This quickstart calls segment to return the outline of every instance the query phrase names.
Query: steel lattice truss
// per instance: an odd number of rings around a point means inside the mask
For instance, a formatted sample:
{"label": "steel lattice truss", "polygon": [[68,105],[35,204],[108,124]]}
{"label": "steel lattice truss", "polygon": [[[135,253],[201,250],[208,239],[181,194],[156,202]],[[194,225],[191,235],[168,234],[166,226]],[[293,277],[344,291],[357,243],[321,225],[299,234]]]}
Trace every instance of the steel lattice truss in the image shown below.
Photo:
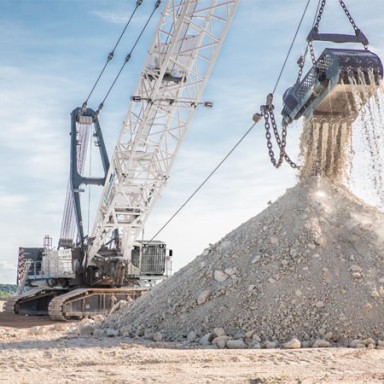
{"label": "steel lattice truss", "polygon": [[202,94],[237,6],[239,0],[191,0],[187,1],[167,0],[136,91],[115,148],[96,218],[89,247],[88,263],[102,246],[110,240],[114,230],[119,229],[121,247],[127,259],[133,243],[142,229],[150,211],[165,185],[196,108],[200,104]]}

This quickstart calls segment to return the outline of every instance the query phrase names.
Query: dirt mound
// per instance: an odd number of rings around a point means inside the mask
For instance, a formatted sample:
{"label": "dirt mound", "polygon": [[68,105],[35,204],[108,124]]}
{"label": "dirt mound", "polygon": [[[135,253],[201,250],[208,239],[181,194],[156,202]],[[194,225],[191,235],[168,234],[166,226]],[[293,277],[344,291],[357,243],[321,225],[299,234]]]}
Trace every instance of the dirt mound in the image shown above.
{"label": "dirt mound", "polygon": [[161,332],[161,337],[171,340],[200,337],[218,327],[223,328],[226,335],[235,336],[252,330],[263,342],[270,340],[282,343],[295,337],[309,345],[319,338],[344,345],[354,339],[383,338],[384,320],[382,313],[384,302],[384,215],[357,198],[341,185],[337,185],[324,177],[309,177],[292,188],[260,214],[235,229],[172,277],[132,304],[117,311],[105,320],[103,326],[118,329],[124,328],[129,334],[142,336]]}

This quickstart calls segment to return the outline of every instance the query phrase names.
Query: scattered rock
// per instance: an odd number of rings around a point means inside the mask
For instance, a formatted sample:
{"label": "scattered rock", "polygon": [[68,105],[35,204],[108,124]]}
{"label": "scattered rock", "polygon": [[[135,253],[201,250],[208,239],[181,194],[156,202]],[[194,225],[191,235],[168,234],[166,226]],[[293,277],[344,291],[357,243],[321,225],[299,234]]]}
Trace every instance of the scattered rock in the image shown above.
{"label": "scattered rock", "polygon": [[121,300],[114,304],[110,311],[110,314],[112,314],[117,311],[120,310],[126,306],[130,303],[130,301],[122,300]]}
{"label": "scattered rock", "polygon": [[227,342],[231,339],[230,337],[225,335],[222,335],[217,337],[212,340],[212,345],[216,345],[219,349],[222,349],[226,347]]}
{"label": "scattered rock", "polygon": [[248,348],[248,346],[244,341],[243,339],[231,339],[226,342],[226,347],[229,349],[243,349]]}
{"label": "scattered rock", "polygon": [[210,345],[214,338],[214,337],[213,333],[207,333],[199,339],[199,344],[205,346]]}
{"label": "scattered rock", "polygon": [[96,328],[93,333],[93,336],[96,337],[102,337],[106,335],[105,331],[104,330],[100,328]]}
{"label": "scattered rock", "polygon": [[86,325],[82,325],[79,327],[79,331],[80,335],[93,335],[95,330],[95,326],[92,324],[84,324]]}
{"label": "scattered rock", "polygon": [[256,263],[261,259],[261,255],[259,254],[257,254],[253,256],[251,262],[252,264]]}
{"label": "scattered rock", "polygon": [[115,337],[119,335],[119,330],[117,330],[112,328],[109,328],[105,329],[105,332],[106,336],[111,337]]}
{"label": "scattered rock", "polygon": [[196,333],[194,331],[190,331],[187,336],[187,341],[190,342],[190,343],[195,341],[197,337]]}
{"label": "scattered rock", "polygon": [[215,270],[214,273],[214,279],[219,282],[224,282],[229,276],[224,272],[219,270]]}
{"label": "scattered rock", "polygon": [[384,349],[384,341],[382,340],[378,340],[377,345],[377,349]]}
{"label": "scattered rock", "polygon": [[328,341],[323,339],[318,339],[314,342],[313,347],[314,348],[326,348],[331,347],[332,344]]}
{"label": "scattered rock", "polygon": [[119,335],[123,336],[125,337],[130,336],[131,332],[131,327],[129,326],[122,326],[119,330]]}
{"label": "scattered rock", "polygon": [[215,328],[214,328],[212,332],[215,338],[216,337],[217,337],[225,335],[225,332],[223,328],[219,327]]}
{"label": "scattered rock", "polygon": [[201,305],[205,303],[208,299],[210,295],[210,291],[208,290],[204,290],[206,291],[201,292],[199,296],[198,295],[197,304],[200,305]]}
{"label": "scattered rock", "polygon": [[163,336],[161,332],[155,332],[153,335],[152,339],[154,340],[152,341],[158,342],[162,340],[163,338]]}
{"label": "scattered rock", "polygon": [[294,338],[289,341],[283,344],[283,347],[286,349],[300,349],[301,347],[301,341],[296,338]]}
{"label": "scattered rock", "polygon": [[273,244],[278,244],[279,240],[277,237],[274,236],[270,238],[270,243]]}

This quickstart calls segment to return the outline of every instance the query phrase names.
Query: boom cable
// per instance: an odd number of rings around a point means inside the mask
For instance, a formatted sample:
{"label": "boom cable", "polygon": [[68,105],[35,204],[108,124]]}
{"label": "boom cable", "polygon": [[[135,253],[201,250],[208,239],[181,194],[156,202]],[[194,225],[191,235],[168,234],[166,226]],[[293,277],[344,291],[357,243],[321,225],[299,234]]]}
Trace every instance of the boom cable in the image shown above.
{"label": "boom cable", "polygon": [[112,59],[113,59],[115,51],[121,40],[127,29],[137,10],[140,5],[142,4],[143,0],[137,0],[135,9],[133,11],[125,26],[116,43],[114,47],[110,53],[108,54],[106,62],[92,88],[88,96],[83,104],[83,107],[86,107],[87,103],[88,103],[89,99],[93,93],[107,66]]}
{"label": "boom cable", "polygon": [[116,82],[120,76],[126,64],[128,63],[132,56],[132,54],[142,36],[153,16],[155,12],[160,5],[161,4],[161,0],[157,0],[155,4],[154,8],[142,29],[129,53],[127,55],[122,66],[121,67],[112,83],[106,94],[104,98],[100,104],[96,112],[96,115],[98,115],[103,107],[105,102],[113,88]]}
{"label": "boom cable", "polygon": [[311,0],[308,0],[303,13],[300,20],[297,28],[292,41],[290,47],[288,51],[284,62],[281,69],[274,88],[272,94],[272,96],[275,92],[279,82],[284,70],[289,57],[297,36],[302,24],[304,18]]}
{"label": "boom cable", "polygon": [[177,215],[189,202],[197,193],[207,182],[222,165],[234,151],[246,137],[252,130],[256,124],[255,122],[243,135],[227,154],[211,172],[204,180],[187,199],[178,209],[167,221],[156,233],[150,240],[149,243],[151,243],[157,235],[159,235],[163,230]]}
{"label": "boom cable", "polygon": [[[222,165],[245,138],[253,129],[257,122],[255,122],[244,134],[236,144],[232,148],[228,153],[203,181],[195,190],[176,211],[165,223],[155,234],[150,240],[149,243],[153,241],[165,228],[180,212],[198,192],[207,182]],[[275,92],[279,82],[292,49],[306,13],[311,0],[307,0],[307,3],[304,10],[295,33],[291,44],[282,67],[278,77],[274,88],[272,94]]]}

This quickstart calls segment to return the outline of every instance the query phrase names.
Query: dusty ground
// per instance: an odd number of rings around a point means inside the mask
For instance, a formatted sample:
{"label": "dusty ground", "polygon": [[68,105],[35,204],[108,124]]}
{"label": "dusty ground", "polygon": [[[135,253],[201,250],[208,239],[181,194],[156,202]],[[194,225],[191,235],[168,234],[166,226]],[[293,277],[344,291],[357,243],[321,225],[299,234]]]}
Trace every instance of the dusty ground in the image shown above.
{"label": "dusty ground", "polygon": [[59,323],[37,326],[29,322],[31,318],[16,319],[12,327],[9,326],[9,316],[6,323],[3,322],[4,314],[0,314],[0,383],[165,383],[169,384],[190,383],[209,383],[280,384],[299,383],[303,384],[324,383],[384,383],[384,350],[354,349],[341,348],[286,350],[277,349],[247,350],[222,350],[189,347],[180,343],[158,343],[119,337],[80,337],[71,331],[74,325],[67,323]]}
{"label": "dusty ground", "polygon": [[0,328],[5,327],[14,327],[19,329],[26,328],[30,328],[34,326],[43,325],[55,324],[55,321],[50,320],[49,316],[17,316],[9,313],[3,312],[3,301],[0,301]]}

